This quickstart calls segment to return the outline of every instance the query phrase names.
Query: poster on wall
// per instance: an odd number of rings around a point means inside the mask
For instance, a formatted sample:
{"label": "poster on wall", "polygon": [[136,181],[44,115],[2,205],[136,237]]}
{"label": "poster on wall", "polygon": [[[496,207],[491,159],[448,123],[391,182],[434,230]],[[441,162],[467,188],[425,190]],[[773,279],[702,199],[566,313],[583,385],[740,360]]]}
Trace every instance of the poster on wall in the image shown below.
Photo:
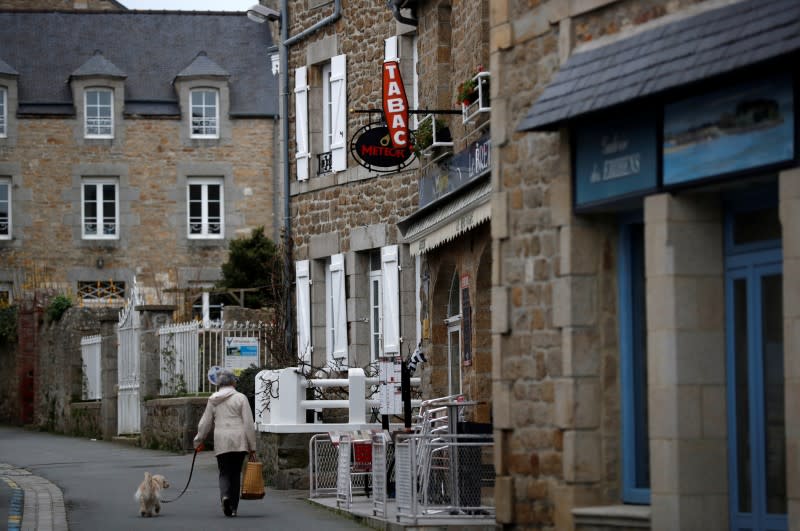
{"label": "poster on wall", "polygon": [[470,366],[472,363],[472,340],[471,305],[469,291],[470,279],[468,273],[461,276],[461,310],[462,316],[461,325],[462,327],[461,334],[463,345],[462,351],[463,353],[463,366]]}
{"label": "poster on wall", "polygon": [[379,360],[379,406],[380,414],[385,415],[399,415],[403,413],[403,407],[401,389],[401,383],[402,359],[398,357]]}
{"label": "poster on wall", "polygon": [[259,339],[256,337],[225,337],[224,367],[232,370],[238,376],[243,370],[248,368],[252,365],[259,366],[259,356],[260,350]]}
{"label": "poster on wall", "polygon": [[758,79],[679,101],[665,106],[663,140],[663,181],[665,185],[673,185],[788,161],[794,159],[794,119],[792,79],[788,74],[772,78]]}
{"label": "poster on wall", "polygon": [[657,185],[657,124],[655,112],[638,112],[622,116],[607,116],[589,121],[575,129],[575,159],[574,176],[575,204],[577,208],[607,203],[636,195],[643,195],[656,189]]}

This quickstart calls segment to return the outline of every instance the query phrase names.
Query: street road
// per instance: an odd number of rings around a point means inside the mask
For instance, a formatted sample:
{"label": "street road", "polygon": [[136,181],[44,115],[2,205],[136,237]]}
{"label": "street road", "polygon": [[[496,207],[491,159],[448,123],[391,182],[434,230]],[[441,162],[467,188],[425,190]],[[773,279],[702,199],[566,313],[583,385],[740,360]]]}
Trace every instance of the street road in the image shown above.
{"label": "street road", "polygon": [[[241,500],[237,517],[228,518],[223,515],[218,498],[216,459],[211,452],[200,452],[189,488],[180,500],[162,505],[161,515],[153,518],[141,518],[138,513],[138,503],[132,497],[146,470],[165,475],[172,485],[161,496],[170,500],[180,493],[188,477],[192,455],[179,455],[100,441],[69,437],[0,426],[0,462],[25,469],[52,482],[62,489],[70,531],[121,530],[187,530],[196,531],[237,530],[309,530],[346,531],[364,529],[360,524],[309,503],[307,491],[284,491],[268,490],[265,499],[255,501]],[[7,497],[0,494],[0,503],[7,503]]]}

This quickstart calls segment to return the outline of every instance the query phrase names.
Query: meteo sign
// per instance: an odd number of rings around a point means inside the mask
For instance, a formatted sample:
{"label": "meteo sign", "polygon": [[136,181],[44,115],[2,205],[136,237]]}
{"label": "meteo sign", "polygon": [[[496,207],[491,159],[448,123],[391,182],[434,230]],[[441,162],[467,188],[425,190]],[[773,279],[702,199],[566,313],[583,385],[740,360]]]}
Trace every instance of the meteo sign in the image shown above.
{"label": "meteo sign", "polygon": [[391,144],[396,148],[406,148],[410,147],[408,128],[408,103],[401,76],[398,61],[386,61],[383,66],[383,107],[385,119],[389,129]]}
{"label": "meteo sign", "polygon": [[369,124],[356,132],[351,143],[351,152],[357,162],[368,170],[382,172],[399,171],[410,163],[413,159],[413,151],[409,146],[398,148],[392,145],[388,126],[376,124]]}

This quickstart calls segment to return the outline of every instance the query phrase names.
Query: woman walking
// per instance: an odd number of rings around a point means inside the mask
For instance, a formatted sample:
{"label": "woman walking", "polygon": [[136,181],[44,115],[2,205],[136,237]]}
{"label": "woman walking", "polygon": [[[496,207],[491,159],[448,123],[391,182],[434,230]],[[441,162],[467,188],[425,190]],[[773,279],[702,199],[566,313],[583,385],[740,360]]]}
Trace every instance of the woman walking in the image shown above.
{"label": "woman walking", "polygon": [[223,512],[227,517],[236,516],[240,494],[241,476],[244,460],[247,455],[255,456],[256,440],[253,416],[247,398],[235,389],[236,377],[229,369],[221,369],[217,375],[218,391],[209,397],[206,408],[198,425],[198,432],[194,439],[194,448],[199,447],[213,427],[214,431],[214,449],[219,471],[219,486]]}

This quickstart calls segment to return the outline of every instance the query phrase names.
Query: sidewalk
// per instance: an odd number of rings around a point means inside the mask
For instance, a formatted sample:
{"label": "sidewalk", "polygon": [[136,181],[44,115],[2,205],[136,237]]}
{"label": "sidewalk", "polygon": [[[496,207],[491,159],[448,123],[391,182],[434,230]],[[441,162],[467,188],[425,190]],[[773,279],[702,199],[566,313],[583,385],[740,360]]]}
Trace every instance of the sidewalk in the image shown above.
{"label": "sidewalk", "polygon": [[10,490],[7,518],[8,530],[37,531],[68,531],[65,507],[61,490],[46,479],[36,476],[25,470],[15,468],[0,462],[0,477]]}

